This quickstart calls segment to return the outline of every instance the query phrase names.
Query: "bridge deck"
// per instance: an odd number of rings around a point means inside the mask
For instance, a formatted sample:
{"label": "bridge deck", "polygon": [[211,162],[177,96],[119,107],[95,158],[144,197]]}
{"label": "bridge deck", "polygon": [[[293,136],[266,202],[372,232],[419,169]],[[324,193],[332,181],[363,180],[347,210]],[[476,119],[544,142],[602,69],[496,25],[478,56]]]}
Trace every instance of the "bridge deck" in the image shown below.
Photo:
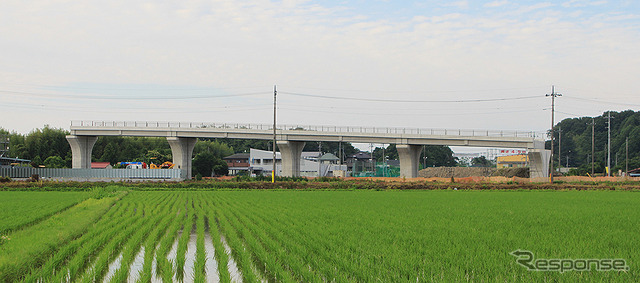
{"label": "bridge deck", "polygon": [[[392,128],[333,126],[283,125],[277,125],[276,134],[277,140],[288,141],[339,141],[361,143],[377,143],[427,145],[467,146],[480,147],[525,148],[544,148],[543,134],[534,132],[518,131],[506,131],[446,129]],[[271,140],[273,136],[273,126],[264,124],[218,123],[117,121],[73,121],[71,125],[71,134],[79,136],[136,136],[159,137],[226,138]]]}

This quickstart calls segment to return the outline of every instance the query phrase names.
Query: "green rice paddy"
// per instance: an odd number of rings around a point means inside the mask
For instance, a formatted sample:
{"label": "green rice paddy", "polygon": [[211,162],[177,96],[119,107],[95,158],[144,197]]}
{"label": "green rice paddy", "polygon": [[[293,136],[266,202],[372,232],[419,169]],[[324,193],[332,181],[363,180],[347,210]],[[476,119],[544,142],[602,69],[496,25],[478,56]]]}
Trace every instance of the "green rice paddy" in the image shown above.
{"label": "green rice paddy", "polygon": [[[81,193],[64,204],[78,202],[75,206],[60,205],[58,213],[51,214],[49,210],[23,210],[31,225],[16,226],[12,217],[0,217],[0,227],[18,227],[2,235],[4,240],[0,246],[0,281],[49,282],[71,281],[76,282],[257,282],[361,282],[558,281],[598,281],[631,282],[640,280],[640,194],[636,192],[595,191],[301,191],[213,190],[209,191],[145,191],[119,192],[100,199],[87,198]],[[624,259],[630,269],[621,271],[530,271],[515,262],[514,250],[527,250],[534,253],[536,258],[557,259]],[[50,194],[50,202],[58,202],[61,192],[0,192],[0,203],[10,203],[19,208],[41,202],[41,194]],[[9,215],[3,206],[0,215]]]}

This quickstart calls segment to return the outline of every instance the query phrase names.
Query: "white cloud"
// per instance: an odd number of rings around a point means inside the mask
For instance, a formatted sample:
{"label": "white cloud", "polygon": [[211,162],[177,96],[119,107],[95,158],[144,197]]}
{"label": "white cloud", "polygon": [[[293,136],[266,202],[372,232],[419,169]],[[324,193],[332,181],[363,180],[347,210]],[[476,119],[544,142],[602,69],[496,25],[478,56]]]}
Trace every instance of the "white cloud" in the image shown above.
{"label": "white cloud", "polygon": [[601,1],[583,0],[572,0],[565,2],[561,5],[566,8],[580,7],[597,6],[604,5],[608,3],[608,1],[600,0]]}
{"label": "white cloud", "polygon": [[449,7],[454,7],[460,9],[467,9],[469,8],[469,4],[468,1],[464,0],[460,0],[462,1],[458,1],[450,2],[442,4],[442,6]]}
{"label": "white cloud", "polygon": [[[340,8],[334,9],[309,2],[292,1],[282,5],[265,0],[248,3],[234,1],[146,2],[114,1],[105,4],[57,2],[9,2],[0,12],[0,45],[3,55],[0,59],[0,89],[52,94],[35,86],[95,82],[122,88],[133,84],[223,88],[222,93],[240,93],[264,91],[266,95],[225,100],[145,101],[127,101],[127,107],[145,110],[123,112],[116,103],[79,102],[67,99],[42,100],[36,97],[0,94],[4,102],[32,104],[31,108],[0,106],[8,116],[20,116],[29,111],[29,118],[4,121],[1,127],[26,131],[46,123],[65,128],[71,119],[217,121],[270,122],[270,90],[275,83],[282,92],[300,92],[339,96],[431,100],[541,95],[540,99],[525,102],[472,104],[387,104],[302,98],[282,93],[280,122],[310,124],[544,130],[548,125],[547,101],[543,97],[553,82],[570,97],[569,88],[607,90],[613,93],[634,93],[639,87],[640,37],[636,31],[609,19],[616,15],[604,14],[588,18],[565,17],[549,3],[515,8],[499,15],[445,14],[415,16],[407,21],[390,18],[374,19]],[[557,103],[560,110],[595,115],[605,110],[606,105],[588,105],[576,110],[565,98]],[[58,109],[84,105],[86,112],[62,111]],[[194,91],[174,92],[176,96],[202,94]],[[164,116],[161,112],[172,108],[182,113]],[[523,112],[502,115],[498,112],[511,110]],[[150,95],[148,90],[130,95]],[[103,89],[90,89],[90,93],[101,93]],[[462,113],[494,113],[466,116]]]}
{"label": "white cloud", "polygon": [[484,4],[484,7],[492,7],[490,8],[497,7],[501,7],[507,5],[509,2],[506,0],[496,0],[498,1],[494,1]]}

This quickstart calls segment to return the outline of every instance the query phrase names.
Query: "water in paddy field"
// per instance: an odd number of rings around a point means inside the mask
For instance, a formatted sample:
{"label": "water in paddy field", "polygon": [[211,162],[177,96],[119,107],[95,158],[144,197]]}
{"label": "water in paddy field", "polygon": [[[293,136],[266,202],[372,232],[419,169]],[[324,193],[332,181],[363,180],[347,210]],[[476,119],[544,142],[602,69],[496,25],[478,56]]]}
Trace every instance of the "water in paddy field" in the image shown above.
{"label": "water in paddy field", "polygon": [[[206,260],[205,264],[206,278],[207,282],[219,282],[219,276],[217,271],[218,265],[215,259],[215,250],[213,244],[211,236],[207,228],[205,232],[205,252],[207,260]],[[207,223],[207,221],[204,222]]]}
{"label": "water in paddy field", "polygon": [[117,258],[109,265],[107,274],[104,276],[103,281],[104,282],[109,282],[111,278],[115,273],[121,265],[121,261],[123,257],[123,255],[121,252]]}
{"label": "water in paddy field", "polygon": [[143,245],[138,253],[135,257],[133,261],[130,266],[128,280],[127,278],[127,282],[136,282],[138,279],[142,271],[144,263],[144,259],[145,249],[144,245]]}
{"label": "water in paddy field", "polygon": [[[161,283],[162,281],[157,272],[157,255],[158,254],[154,253],[152,264],[151,275],[151,282],[154,283]],[[155,249],[157,251],[160,245],[160,243],[159,242]]]}
{"label": "water in paddy field", "polygon": [[[168,252],[167,259],[172,263],[173,269],[174,270],[176,270],[176,264],[177,250],[178,242],[183,232],[181,229],[178,233],[178,235],[175,240],[171,248],[169,254]],[[177,279],[176,274],[174,274],[174,276],[173,280],[178,283]]]}
{"label": "water in paddy field", "polygon": [[221,241],[223,245],[228,256],[228,262],[227,266],[231,279],[232,282],[243,282],[241,274],[238,268],[236,263],[231,254],[231,250],[225,238],[221,234]]}
{"label": "water in paddy field", "polygon": [[196,256],[197,248],[197,235],[195,232],[195,222],[194,225],[194,229],[192,229],[189,240],[187,244],[187,250],[185,256],[185,260],[183,282],[189,283],[194,282],[194,268]]}

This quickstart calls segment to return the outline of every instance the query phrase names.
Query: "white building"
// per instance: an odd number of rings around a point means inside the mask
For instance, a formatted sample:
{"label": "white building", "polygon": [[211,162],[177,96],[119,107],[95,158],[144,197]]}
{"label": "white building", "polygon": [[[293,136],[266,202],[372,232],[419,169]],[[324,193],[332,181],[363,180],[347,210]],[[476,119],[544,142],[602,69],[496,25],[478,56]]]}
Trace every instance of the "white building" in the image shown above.
{"label": "white building", "polygon": [[[302,152],[300,163],[300,176],[308,177],[327,176],[334,176],[334,171],[342,170],[346,171],[348,166],[344,165],[332,164],[328,162],[319,162],[317,161],[320,156],[320,152]],[[250,149],[249,156],[249,162],[252,172],[256,174],[270,175],[273,168],[273,152],[269,151],[254,149]],[[280,152],[276,152],[276,171],[278,176],[281,176],[282,165]]]}

